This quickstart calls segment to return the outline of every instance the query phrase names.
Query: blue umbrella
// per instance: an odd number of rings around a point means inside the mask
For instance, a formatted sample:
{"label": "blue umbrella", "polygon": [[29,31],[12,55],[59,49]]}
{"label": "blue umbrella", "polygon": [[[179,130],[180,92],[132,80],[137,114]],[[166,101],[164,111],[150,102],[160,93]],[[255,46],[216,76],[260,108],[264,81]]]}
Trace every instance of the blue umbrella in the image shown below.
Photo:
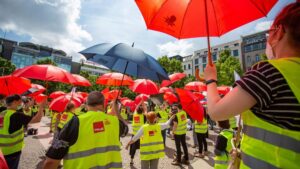
{"label": "blue umbrella", "polygon": [[158,62],[151,56],[143,52],[142,50],[134,48],[131,46],[122,43],[116,44],[107,43],[103,43],[91,47],[84,50],[79,53],[83,54],[88,60],[98,63],[118,72],[140,78],[150,79],[154,81],[160,81],[164,80],[169,79],[168,75]]}

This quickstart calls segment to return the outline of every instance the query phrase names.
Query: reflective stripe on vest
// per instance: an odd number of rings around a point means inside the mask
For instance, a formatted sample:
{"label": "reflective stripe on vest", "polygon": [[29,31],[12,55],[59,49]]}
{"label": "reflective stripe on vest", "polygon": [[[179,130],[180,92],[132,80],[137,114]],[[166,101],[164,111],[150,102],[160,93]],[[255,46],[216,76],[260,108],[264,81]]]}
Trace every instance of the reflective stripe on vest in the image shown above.
{"label": "reflective stripe on vest", "polygon": [[0,133],[0,148],[2,151],[4,155],[8,155],[21,151],[24,145],[24,135],[23,126],[18,130],[13,133],[10,134],[9,132],[10,120],[11,116],[15,113],[15,110],[11,110],[9,109],[0,113],[1,122]]}
{"label": "reflective stripe on vest", "polygon": [[64,158],[64,169],[85,168],[99,168],[104,169],[113,167],[114,168],[122,168],[122,161],[120,152],[119,129],[119,121],[117,117],[100,112],[88,111],[88,112],[77,117],[79,121],[78,138],[74,145],[69,146],[68,154]]}
{"label": "reflective stripe on vest", "polygon": [[[241,145],[242,159],[241,168],[299,168],[300,150],[299,146],[300,142],[300,132],[283,128],[270,123],[265,121],[258,117],[252,112],[249,110],[242,114],[243,123],[245,127]],[[270,60],[269,63],[273,65],[282,75],[287,82],[290,88],[296,97],[300,104],[300,84],[299,77],[295,76],[295,72],[300,72],[300,58],[288,58],[286,59],[282,59]]]}
{"label": "reflective stripe on vest", "polygon": [[207,120],[204,118],[202,123],[200,123],[197,121],[195,121],[195,132],[198,133],[202,133],[203,134],[207,132],[208,130]]}
{"label": "reflective stripe on vest", "polygon": [[144,123],[144,116],[143,114],[139,114],[135,112],[133,115],[132,124],[133,134],[135,135],[140,128]]}
{"label": "reflective stripe on vest", "polygon": [[179,135],[186,134],[187,128],[186,123],[187,125],[187,116],[185,112],[183,111],[181,111],[177,113],[176,116],[178,120],[178,124],[176,129],[174,133],[174,134]]}
{"label": "reflective stripe on vest", "polygon": [[140,140],[140,150],[141,160],[149,160],[156,159],[164,157],[165,153],[164,152],[164,146],[163,139],[161,133],[161,128],[159,124],[155,124],[151,125],[147,124],[142,126],[143,130],[143,135]]}

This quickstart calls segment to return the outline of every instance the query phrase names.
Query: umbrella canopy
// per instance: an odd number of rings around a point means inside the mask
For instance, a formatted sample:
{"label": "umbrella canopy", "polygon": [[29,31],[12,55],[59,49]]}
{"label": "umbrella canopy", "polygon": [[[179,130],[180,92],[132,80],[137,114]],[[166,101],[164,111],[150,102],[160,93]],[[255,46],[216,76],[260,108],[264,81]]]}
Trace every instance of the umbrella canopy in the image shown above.
{"label": "umbrella canopy", "polygon": [[[42,93],[47,89],[41,85],[37,84],[31,84],[31,89],[28,91],[33,92],[27,96],[37,96]],[[31,90],[32,89],[34,90]]]}
{"label": "umbrella canopy", "polygon": [[46,99],[47,101],[48,96],[44,94],[41,94],[37,95],[33,96],[33,97],[37,103],[41,103],[45,101]]}
{"label": "umbrella canopy", "polygon": [[107,43],[103,43],[91,47],[84,50],[79,53],[83,54],[88,60],[98,63],[118,72],[140,78],[150,79],[156,81],[169,80],[168,76],[165,70],[161,66],[156,59],[149,55],[143,52],[142,50],[134,48],[133,47],[122,43],[116,44]]}
{"label": "umbrella canopy", "polygon": [[137,93],[140,93],[150,95],[158,94],[159,92],[158,86],[152,81],[147,79],[139,79],[135,80],[133,85],[131,86],[130,87],[131,90]]}
{"label": "umbrella canopy", "polygon": [[75,79],[75,82],[72,83],[73,85],[78,86],[84,86],[89,87],[87,86],[92,86],[90,82],[84,77],[76,74],[72,74],[72,75]]}
{"label": "umbrella canopy", "polygon": [[71,84],[77,81],[76,80],[70,73],[63,69],[52,65],[30,65],[32,66],[27,66],[23,68],[17,70],[13,72],[14,77],[15,76],[41,80],[48,81],[60,82],[65,83],[69,83]]}
{"label": "umbrella canopy", "polygon": [[217,89],[219,93],[220,94],[225,95],[230,91],[230,87],[228,86],[220,86],[218,87],[217,88]]}
{"label": "umbrella canopy", "polygon": [[199,100],[203,100],[205,97],[202,93],[198,92],[193,92],[193,93]]}
{"label": "umbrella canopy", "polygon": [[49,109],[59,112],[64,112],[67,105],[67,104],[71,102],[74,103],[75,107],[79,107],[81,105],[81,101],[80,99],[75,97],[71,97],[70,95],[62,95],[64,96],[60,96],[51,101],[49,105]]}
{"label": "umbrella canopy", "polygon": [[31,88],[31,84],[30,80],[29,80],[25,78],[12,76],[13,75],[10,75],[6,76],[1,76],[0,79],[0,94],[7,96],[14,94],[21,94],[25,92],[26,91]]}
{"label": "umbrella canopy", "polygon": [[178,102],[178,98],[177,97],[174,93],[170,92],[166,92],[166,94],[165,92],[163,96],[164,100],[166,100],[170,106],[172,104]]}
{"label": "umbrella canopy", "polygon": [[103,93],[104,97],[108,100],[112,100],[116,98],[117,98],[117,97],[122,95],[122,91],[118,90],[110,90],[112,91],[105,92]]}
{"label": "umbrella canopy", "polygon": [[76,94],[81,95],[84,99],[88,97],[86,96],[90,95],[86,92],[76,92]]}
{"label": "umbrella canopy", "polygon": [[133,84],[134,83],[131,77],[128,76],[121,73],[117,73],[116,72],[112,73],[108,73],[104,74],[97,79],[96,84],[100,84],[110,86],[129,86]]}
{"label": "umbrella canopy", "polygon": [[268,13],[276,3],[278,0],[240,0],[236,1],[230,0],[218,0],[220,1],[212,0],[157,0],[153,1],[145,0],[135,0],[145,20],[147,28],[158,31],[163,32],[179,39],[201,37],[208,36],[208,58],[209,64],[212,64],[209,37],[216,36],[218,37],[236,28],[254,20],[267,16]]}
{"label": "umbrella canopy", "polygon": [[186,74],[184,73],[175,73],[171,75],[169,75],[169,79],[171,80],[164,80],[162,81],[161,86],[162,87],[168,86],[176,82],[177,81],[178,81],[184,78],[185,76],[186,78]]}
{"label": "umbrella canopy", "polygon": [[182,106],[182,109],[186,111],[191,117],[192,118],[197,121],[202,122],[204,114],[204,109],[200,102],[200,100],[194,95],[190,91],[182,89],[180,89],[176,88],[176,91],[180,99],[180,102]]}
{"label": "umbrella canopy", "polygon": [[49,96],[49,98],[54,99],[61,96],[66,95],[66,93],[62,91],[54,91],[56,92],[52,92]]}
{"label": "umbrella canopy", "polygon": [[148,100],[150,96],[146,94],[138,94],[140,95],[136,96],[135,101],[136,104],[139,104],[143,99],[143,101],[147,101]]}
{"label": "umbrella canopy", "polygon": [[162,87],[159,89],[159,93],[172,92],[173,92],[171,88],[166,87]]}
{"label": "umbrella canopy", "polygon": [[193,91],[202,92],[207,90],[207,86],[202,82],[196,81],[192,82],[190,82],[186,84],[184,88],[185,90],[189,90]]}

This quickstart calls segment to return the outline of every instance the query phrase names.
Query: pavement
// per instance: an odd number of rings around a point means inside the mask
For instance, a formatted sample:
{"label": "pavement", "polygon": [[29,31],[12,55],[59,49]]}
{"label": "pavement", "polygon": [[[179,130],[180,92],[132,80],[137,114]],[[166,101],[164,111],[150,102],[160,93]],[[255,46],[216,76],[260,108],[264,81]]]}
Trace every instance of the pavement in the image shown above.
{"label": "pavement", "polygon": [[[41,122],[36,124],[31,125],[31,127],[38,128],[39,133],[35,136],[29,136],[25,137],[25,146],[22,152],[20,164],[18,169],[41,169],[45,158],[45,153],[50,145],[53,135],[49,133],[49,129],[50,119],[47,117],[43,117]],[[165,168],[180,169],[193,169],[202,168],[209,169],[213,168],[214,163],[213,158],[213,153],[214,141],[217,135],[214,131],[210,130],[209,133],[209,139],[207,139],[208,144],[208,148],[209,154],[203,159],[198,158],[193,156],[196,149],[192,148],[193,142],[192,135],[192,131],[187,131],[187,141],[190,163],[192,163],[188,166],[186,165],[178,166],[174,166],[170,164],[173,160],[173,155],[175,151],[175,141],[167,137],[166,142],[166,153],[165,157],[160,159],[159,164],[159,169]],[[134,165],[132,166],[129,165],[130,160],[129,151],[125,150],[125,146],[129,141],[132,136],[128,135],[121,139],[122,146],[121,147],[121,152],[123,164],[123,169],[137,169],[141,168],[139,150],[137,150],[134,160]]]}

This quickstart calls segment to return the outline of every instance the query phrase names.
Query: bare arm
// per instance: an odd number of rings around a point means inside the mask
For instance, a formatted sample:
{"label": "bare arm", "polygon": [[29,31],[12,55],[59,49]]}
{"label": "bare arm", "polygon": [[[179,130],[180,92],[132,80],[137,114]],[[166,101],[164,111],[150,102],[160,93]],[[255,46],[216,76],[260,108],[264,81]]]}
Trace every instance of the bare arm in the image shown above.
{"label": "bare arm", "polygon": [[43,169],[57,169],[59,165],[61,160],[57,160],[53,159],[47,157],[44,163]]}
{"label": "bare arm", "polygon": [[40,122],[42,117],[43,117],[44,107],[45,109],[46,102],[44,102],[40,104],[39,105],[38,113],[33,117],[29,123],[36,123]]}

